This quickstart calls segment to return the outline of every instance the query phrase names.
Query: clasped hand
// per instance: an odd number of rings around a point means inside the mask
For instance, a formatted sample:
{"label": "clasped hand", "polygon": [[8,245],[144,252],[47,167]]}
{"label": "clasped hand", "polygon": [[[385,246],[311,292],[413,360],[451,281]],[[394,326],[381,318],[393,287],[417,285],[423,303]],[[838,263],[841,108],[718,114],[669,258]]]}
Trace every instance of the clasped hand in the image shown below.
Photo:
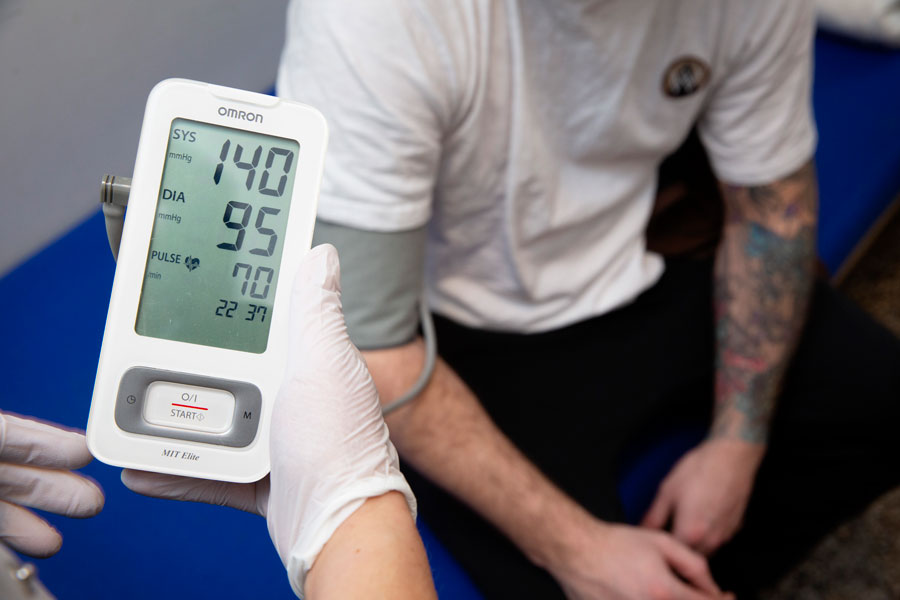
{"label": "clasped hand", "polygon": [[671,522],[671,531],[677,539],[705,555],[710,555],[735,534],[741,525],[748,503],[757,471],[765,451],[765,445],[727,438],[710,438],[682,457],[661,484],[654,501],[643,520],[642,525],[652,528],[661,529]]}
{"label": "clasped hand", "polygon": [[[712,578],[706,558],[732,537],[741,525],[765,446],[738,440],[710,438],[682,457],[661,484],[656,496],[640,527],[606,524],[595,521],[583,527],[585,538],[563,565],[551,570],[572,600],[604,599],[629,600],[666,599],[700,600],[733,598],[731,594],[722,592]],[[662,530],[671,525],[671,533]]]}

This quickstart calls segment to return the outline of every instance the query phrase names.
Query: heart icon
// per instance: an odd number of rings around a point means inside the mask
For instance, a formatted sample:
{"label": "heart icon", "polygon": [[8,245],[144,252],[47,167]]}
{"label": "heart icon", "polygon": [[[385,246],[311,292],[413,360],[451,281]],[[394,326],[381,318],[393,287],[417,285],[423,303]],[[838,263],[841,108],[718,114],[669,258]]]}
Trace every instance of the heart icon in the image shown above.
{"label": "heart icon", "polygon": [[198,258],[194,258],[188,255],[185,259],[185,266],[189,271],[193,271],[199,267],[200,262]]}

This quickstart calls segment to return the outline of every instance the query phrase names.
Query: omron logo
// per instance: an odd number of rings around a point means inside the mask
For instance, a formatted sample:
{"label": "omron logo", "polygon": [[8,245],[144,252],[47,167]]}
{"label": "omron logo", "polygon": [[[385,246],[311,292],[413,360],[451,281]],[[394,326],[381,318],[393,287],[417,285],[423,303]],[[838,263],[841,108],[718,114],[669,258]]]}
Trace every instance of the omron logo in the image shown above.
{"label": "omron logo", "polygon": [[237,110],[233,108],[228,108],[221,105],[218,109],[218,114],[222,116],[253,122],[262,123],[263,121],[263,116],[262,114]]}

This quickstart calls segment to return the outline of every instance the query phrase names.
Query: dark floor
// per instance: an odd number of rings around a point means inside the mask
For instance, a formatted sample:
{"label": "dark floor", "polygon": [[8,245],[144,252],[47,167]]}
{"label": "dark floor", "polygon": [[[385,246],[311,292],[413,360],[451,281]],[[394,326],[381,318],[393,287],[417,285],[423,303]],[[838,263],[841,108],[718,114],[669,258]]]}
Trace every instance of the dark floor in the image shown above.
{"label": "dark floor", "polygon": [[[842,527],[820,543],[807,560],[765,596],[765,600],[900,600],[900,487],[878,500],[863,515]],[[900,337],[900,213],[897,213],[841,284],[839,288]]]}
{"label": "dark floor", "polygon": [[840,287],[842,291],[862,306],[900,337],[900,211],[898,211],[860,261],[850,272]]}

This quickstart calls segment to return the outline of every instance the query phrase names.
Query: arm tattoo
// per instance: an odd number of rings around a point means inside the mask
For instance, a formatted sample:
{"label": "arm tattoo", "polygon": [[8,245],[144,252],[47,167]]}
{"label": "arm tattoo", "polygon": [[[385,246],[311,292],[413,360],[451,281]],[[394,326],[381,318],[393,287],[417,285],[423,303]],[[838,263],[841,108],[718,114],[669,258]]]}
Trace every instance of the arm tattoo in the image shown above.
{"label": "arm tattoo", "polygon": [[799,336],[812,287],[815,256],[816,205],[817,197],[814,166],[810,163],[795,173],[770,185],[751,187],[723,186],[726,214],[723,238],[717,253],[714,278],[716,331],[716,399],[712,435],[762,443],[767,440],[768,428],[783,375]]}

